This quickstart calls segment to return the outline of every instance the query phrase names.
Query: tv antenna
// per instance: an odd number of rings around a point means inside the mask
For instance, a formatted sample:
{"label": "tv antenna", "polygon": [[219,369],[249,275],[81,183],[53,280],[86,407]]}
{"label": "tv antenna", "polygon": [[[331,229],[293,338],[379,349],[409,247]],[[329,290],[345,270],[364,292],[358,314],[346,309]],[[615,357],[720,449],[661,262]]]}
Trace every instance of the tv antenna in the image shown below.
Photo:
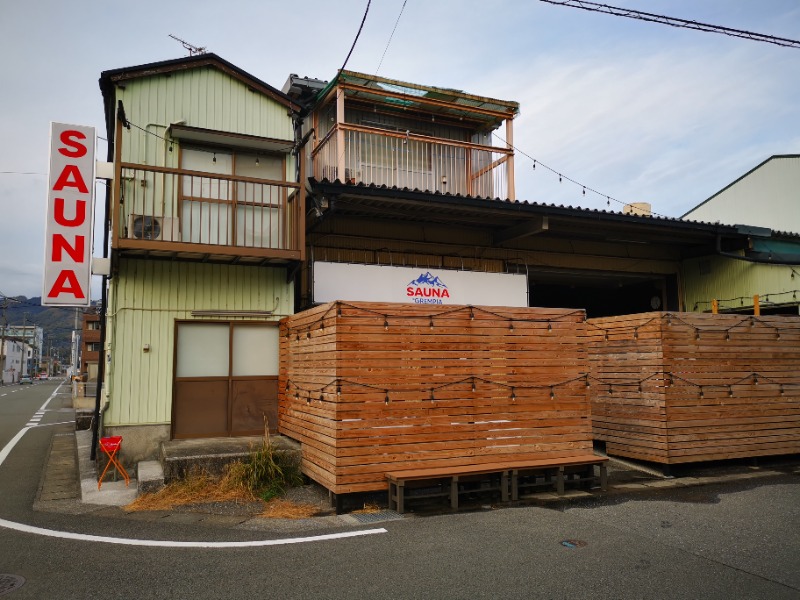
{"label": "tv antenna", "polygon": [[200,55],[206,53],[207,50],[206,47],[201,47],[195,46],[183,40],[172,34],[167,35],[178,42],[188,51],[190,56]]}

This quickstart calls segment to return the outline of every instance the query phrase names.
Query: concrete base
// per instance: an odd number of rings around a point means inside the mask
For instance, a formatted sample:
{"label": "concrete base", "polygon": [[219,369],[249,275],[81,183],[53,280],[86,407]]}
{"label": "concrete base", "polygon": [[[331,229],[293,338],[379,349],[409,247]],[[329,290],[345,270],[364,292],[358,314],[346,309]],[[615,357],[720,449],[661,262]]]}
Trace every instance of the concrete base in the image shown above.
{"label": "concrete base", "polygon": [[153,493],[160,491],[165,486],[164,473],[161,463],[157,461],[143,461],[138,463],[137,468],[138,494]]}
{"label": "concrete base", "polygon": [[162,442],[169,441],[170,437],[170,424],[161,424],[157,425],[106,426],[104,426],[101,436],[123,436],[121,452],[122,461],[125,466],[134,465],[141,461],[156,460],[160,459]]}
{"label": "concrete base", "polygon": [[75,436],[78,455],[78,464],[81,492],[81,499],[82,503],[112,506],[123,506],[132,502],[137,497],[137,483],[136,479],[132,479],[127,487],[124,480],[120,481],[106,480],[98,490],[98,473],[95,462],[91,460],[90,455],[92,436],[91,431],[76,431]]}
{"label": "concrete base", "polygon": [[[226,466],[232,462],[245,460],[263,445],[263,436],[254,437],[210,438],[166,441],[162,445],[162,460],[165,481],[169,483],[182,478],[194,470],[201,471],[213,476],[219,476],[223,474]],[[271,435],[270,440],[277,451],[291,454],[293,459],[299,463],[301,454],[300,443],[280,435]]]}

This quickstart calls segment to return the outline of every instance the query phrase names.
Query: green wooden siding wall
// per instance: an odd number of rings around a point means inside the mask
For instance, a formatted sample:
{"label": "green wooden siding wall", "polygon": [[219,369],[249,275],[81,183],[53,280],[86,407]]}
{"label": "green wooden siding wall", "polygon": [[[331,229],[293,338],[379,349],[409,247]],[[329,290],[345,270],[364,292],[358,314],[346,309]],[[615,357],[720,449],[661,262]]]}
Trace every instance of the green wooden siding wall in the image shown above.
{"label": "green wooden siding wall", "polygon": [[[171,422],[175,320],[192,320],[191,310],[273,310],[275,322],[283,316],[293,314],[294,300],[293,285],[286,283],[286,269],[122,259],[119,266],[119,274],[114,278],[109,303],[109,340],[107,347],[113,358],[107,380],[107,396],[109,403],[105,416],[105,425],[163,424]],[[142,351],[146,343],[150,348],[149,352]],[[231,320],[226,318],[196,320]]]}
{"label": "green wooden siding wall", "polygon": [[[205,67],[168,74],[130,80],[116,90],[116,97],[123,102],[128,120],[150,133],[144,132],[134,127],[129,130],[123,129],[122,161],[159,166],[178,167],[177,143],[172,152],[167,151],[169,146],[163,139],[170,124],[181,122],[187,126],[247,135],[289,140],[293,139],[292,122],[285,107],[260,93],[252,91],[240,81],[216,69]],[[294,158],[287,154],[287,180],[294,180]]]}
{"label": "green wooden siding wall", "polygon": [[788,303],[793,301],[792,291],[800,289],[800,277],[796,273],[793,279],[791,266],[762,264],[718,256],[713,256],[683,261],[683,276],[686,311],[710,311],[712,299],[725,300],[746,297],[742,302],[720,302],[720,309],[752,306],[752,296],[758,294],[761,298],[762,306],[768,294],[773,303]]}

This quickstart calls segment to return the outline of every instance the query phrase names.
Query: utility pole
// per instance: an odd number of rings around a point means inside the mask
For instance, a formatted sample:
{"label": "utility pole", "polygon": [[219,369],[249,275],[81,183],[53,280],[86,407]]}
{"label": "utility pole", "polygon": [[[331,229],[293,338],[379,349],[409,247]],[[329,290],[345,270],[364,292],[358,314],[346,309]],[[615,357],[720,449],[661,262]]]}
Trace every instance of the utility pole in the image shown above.
{"label": "utility pole", "polygon": [[22,340],[22,358],[20,372],[20,378],[27,373],[28,367],[27,357],[27,353],[25,348],[26,340],[26,336],[27,312],[24,312],[23,315]]}

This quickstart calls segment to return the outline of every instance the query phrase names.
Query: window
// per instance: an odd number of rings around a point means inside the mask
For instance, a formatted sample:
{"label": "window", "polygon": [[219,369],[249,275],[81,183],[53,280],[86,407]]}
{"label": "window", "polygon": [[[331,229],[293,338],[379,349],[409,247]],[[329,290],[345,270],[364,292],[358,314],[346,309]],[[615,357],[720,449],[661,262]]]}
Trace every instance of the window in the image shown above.
{"label": "window", "polygon": [[86,351],[89,352],[100,352],[101,348],[101,344],[98,342],[93,342],[91,343],[87,343],[86,346]]}
{"label": "window", "polygon": [[208,149],[188,148],[181,151],[181,165],[183,169],[207,173],[208,176],[183,176],[181,184],[182,193],[181,224],[182,240],[194,243],[264,248],[285,248],[283,236],[285,228],[283,221],[286,191],[283,187],[248,181],[236,181],[240,178],[285,181],[285,162],[282,156]]}
{"label": "window", "polygon": [[100,328],[100,322],[98,321],[89,321],[87,324],[87,330],[99,330]]}

